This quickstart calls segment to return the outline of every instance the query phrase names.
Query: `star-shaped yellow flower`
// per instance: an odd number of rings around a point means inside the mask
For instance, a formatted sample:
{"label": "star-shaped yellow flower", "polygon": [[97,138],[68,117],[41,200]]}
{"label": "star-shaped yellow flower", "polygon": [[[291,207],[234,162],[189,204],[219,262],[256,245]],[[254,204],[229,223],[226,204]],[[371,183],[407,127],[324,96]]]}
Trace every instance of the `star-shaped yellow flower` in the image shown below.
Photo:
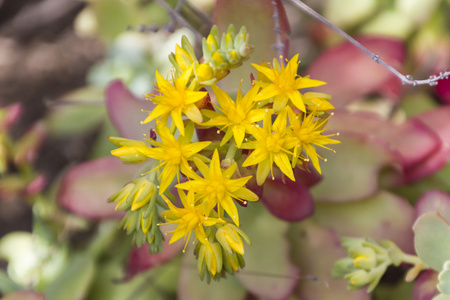
{"label": "star-shaped yellow flower", "polygon": [[[321,171],[319,163],[319,158],[324,159],[318,155],[313,145],[316,145],[334,152],[332,149],[325,146],[327,144],[337,144],[341,142],[330,138],[331,136],[335,136],[338,134],[324,135],[321,134],[328,128],[324,128],[329,117],[325,119],[318,118],[314,121],[315,115],[315,111],[304,117],[302,122],[299,117],[292,109],[288,108],[288,112],[291,134],[295,139],[296,144],[294,150],[292,164],[293,168],[297,163],[297,159],[302,157],[308,161],[310,160],[320,175]],[[306,154],[306,158],[301,154],[302,150],[304,150]]]}
{"label": "star-shaped yellow flower", "polygon": [[259,87],[253,86],[247,94],[244,97],[240,88],[239,87],[236,103],[231,99],[228,94],[216,86],[212,86],[214,93],[219,104],[221,113],[210,110],[204,110],[202,111],[210,120],[202,124],[206,126],[214,126],[221,127],[221,131],[226,129],[226,133],[220,145],[222,146],[233,136],[238,148],[240,148],[246,133],[251,129],[252,125],[264,118],[265,109],[254,109],[255,103],[253,99],[256,95],[258,93]]}
{"label": "star-shaped yellow flower", "polygon": [[158,121],[156,129],[158,134],[161,138],[162,142],[160,143],[148,138],[148,141],[153,147],[138,148],[137,151],[146,156],[159,160],[160,164],[157,168],[163,167],[160,179],[160,194],[166,190],[176,175],[177,175],[179,183],[178,171],[180,171],[187,176],[195,176],[195,173],[191,169],[188,162],[193,160],[193,158],[199,156],[198,152],[202,150],[212,142],[207,141],[191,143],[191,139],[194,132],[194,125],[191,121],[187,127],[185,136],[180,135],[176,140],[167,127],[159,122]]}
{"label": "star-shaped yellow flower", "polygon": [[196,123],[200,123],[203,121],[201,111],[196,107],[195,103],[203,98],[207,95],[207,92],[199,91],[194,91],[189,87],[187,86],[192,74],[192,67],[190,67],[178,78],[173,80],[174,84],[172,85],[169,81],[165,79],[156,70],[157,84],[157,89],[160,94],[158,95],[147,95],[147,99],[153,102],[156,106],[149,114],[149,116],[141,123],[146,123],[160,117],[163,124],[166,124],[170,115],[174,123],[183,136],[185,133],[182,116],[183,114]]}
{"label": "star-shaped yellow flower", "polygon": [[195,192],[202,201],[207,203],[208,209],[212,210],[217,204],[217,210],[219,217],[223,216],[223,209],[229,215],[237,226],[239,226],[239,221],[238,212],[235,204],[233,198],[246,203],[246,201],[258,201],[258,196],[244,186],[252,176],[249,176],[236,179],[231,179],[237,168],[237,164],[235,163],[227,169],[221,172],[219,155],[216,148],[210,163],[210,168],[199,159],[194,159],[195,164],[203,176],[203,178],[197,175],[192,180],[176,185],[177,188]]}
{"label": "star-shaped yellow flower", "polygon": [[210,247],[211,247],[207,239],[204,228],[206,226],[212,226],[218,223],[221,224],[227,223],[219,218],[210,217],[210,211],[207,207],[207,203],[203,203],[196,205],[195,195],[193,191],[189,191],[187,195],[181,190],[179,190],[179,195],[184,208],[179,208],[173,205],[169,199],[163,195],[162,196],[169,207],[169,210],[163,211],[160,215],[169,222],[163,224],[168,224],[176,223],[178,224],[176,229],[166,233],[173,234],[169,242],[169,245],[183,237],[186,239],[185,249],[190,238],[192,231],[193,231],[200,242]]}
{"label": "star-shaped yellow flower", "polygon": [[242,148],[247,149],[255,149],[241,165],[245,167],[258,164],[256,176],[257,184],[262,185],[270,171],[273,179],[273,162],[277,165],[281,171],[293,181],[295,181],[295,179],[289,158],[292,152],[288,151],[294,147],[293,139],[287,135],[287,122],[286,111],[283,110],[272,125],[271,114],[267,113],[264,119],[264,127],[262,128],[255,126],[251,133],[256,140],[242,144]]}
{"label": "star-shaped yellow flower", "polygon": [[300,77],[297,73],[299,63],[297,54],[287,63],[286,67],[281,63],[281,67],[277,60],[274,59],[273,65],[268,67],[256,64],[252,64],[258,71],[270,81],[270,83],[263,80],[258,81],[255,83],[263,88],[260,92],[253,100],[258,101],[274,97],[273,110],[277,113],[283,110],[287,105],[289,100],[291,100],[292,104],[303,112],[306,112],[304,100],[302,94],[297,90],[304,88],[319,86],[325,84],[325,82],[311,79],[307,77]]}

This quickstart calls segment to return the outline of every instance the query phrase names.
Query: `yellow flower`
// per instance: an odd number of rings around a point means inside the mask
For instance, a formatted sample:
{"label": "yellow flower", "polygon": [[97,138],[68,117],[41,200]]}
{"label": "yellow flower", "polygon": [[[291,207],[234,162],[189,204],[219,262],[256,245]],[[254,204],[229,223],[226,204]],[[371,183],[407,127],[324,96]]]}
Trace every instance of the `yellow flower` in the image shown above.
{"label": "yellow flower", "polygon": [[235,163],[227,169],[221,172],[219,155],[216,148],[211,161],[209,169],[200,159],[194,159],[194,162],[204,178],[196,175],[193,180],[176,185],[177,188],[196,192],[201,200],[207,204],[209,210],[212,210],[217,204],[217,210],[219,217],[223,216],[223,210],[225,210],[237,226],[239,226],[239,220],[237,208],[232,198],[234,198],[244,203],[247,201],[256,201],[260,198],[244,186],[252,176],[235,179],[230,179],[237,168],[237,164]]}
{"label": "yellow flower", "polygon": [[138,151],[146,156],[159,160],[160,164],[156,168],[164,167],[161,174],[160,181],[160,195],[169,186],[176,174],[179,182],[178,170],[187,176],[195,176],[195,173],[192,171],[188,161],[193,160],[193,158],[199,156],[197,153],[207,147],[211,142],[208,141],[191,143],[191,139],[194,132],[194,126],[192,122],[186,127],[186,136],[179,136],[177,140],[170,132],[168,128],[159,121],[157,124],[156,130],[162,141],[161,143],[160,143],[148,138],[148,142],[154,147],[139,148]]}
{"label": "yellow flower", "polygon": [[256,84],[261,86],[263,89],[253,100],[258,101],[274,97],[273,109],[277,113],[284,109],[287,105],[289,100],[291,100],[292,104],[303,112],[306,112],[304,100],[302,94],[297,90],[299,89],[319,86],[325,84],[325,82],[317,80],[313,80],[307,77],[301,77],[297,74],[298,64],[298,53],[287,63],[286,67],[282,64],[280,68],[278,61],[274,59],[273,66],[266,67],[261,65],[251,64],[271,82],[269,83],[261,80],[256,82]]}
{"label": "yellow flower", "polygon": [[147,94],[147,99],[153,102],[156,106],[149,114],[149,116],[141,123],[146,123],[152,121],[159,116],[165,125],[170,115],[174,123],[182,135],[185,135],[184,125],[183,123],[182,114],[186,115],[191,120],[196,123],[200,123],[203,121],[201,113],[195,104],[198,101],[207,95],[207,92],[197,91],[193,91],[191,87],[186,87],[192,75],[192,66],[177,79],[173,78],[174,86],[160,75],[158,71],[156,71],[157,83],[157,89],[160,94],[158,95],[153,95]]}
{"label": "yellow flower", "polygon": [[324,127],[329,117],[325,119],[321,119],[317,118],[314,122],[315,111],[308,115],[305,115],[302,122],[301,122],[299,117],[288,107],[289,122],[290,121],[291,134],[295,139],[296,143],[293,156],[292,164],[293,168],[297,163],[298,158],[302,156],[302,150],[306,151],[306,161],[310,160],[317,171],[321,174],[321,171],[319,163],[319,158],[324,159],[318,155],[313,145],[316,145],[334,152],[335,151],[323,145],[330,144],[336,144],[341,143],[328,137],[337,135],[338,134],[324,135],[321,134],[328,128],[324,128]]}
{"label": "yellow flower", "polygon": [[169,244],[173,243],[183,237],[186,239],[185,249],[190,238],[192,231],[193,231],[200,242],[208,247],[211,247],[205,233],[205,226],[212,226],[216,224],[222,224],[226,222],[218,218],[210,217],[211,210],[208,210],[207,203],[204,202],[196,206],[196,201],[194,191],[189,191],[187,195],[181,190],[179,190],[179,195],[184,208],[179,208],[173,205],[169,199],[163,195],[162,196],[169,207],[169,210],[163,211],[160,215],[169,222],[165,223],[166,224],[178,223],[176,229],[167,233],[172,235]]}
{"label": "yellow flower", "polygon": [[273,162],[277,165],[281,171],[293,181],[295,181],[295,179],[288,155],[292,155],[292,153],[288,150],[294,147],[293,139],[288,136],[286,131],[287,123],[286,111],[283,110],[272,125],[271,119],[271,115],[268,111],[264,119],[264,127],[262,128],[256,126],[253,128],[251,133],[256,140],[242,144],[242,148],[247,149],[255,149],[241,165],[245,167],[258,164],[256,176],[257,184],[262,185],[270,171],[273,180]]}
{"label": "yellow flower", "polygon": [[213,90],[219,104],[221,113],[210,110],[204,110],[202,111],[210,120],[201,125],[222,127],[221,131],[226,129],[226,133],[220,145],[224,145],[233,135],[239,149],[245,137],[245,133],[251,129],[252,125],[264,118],[265,109],[254,109],[254,103],[253,99],[260,88],[254,85],[247,94],[243,97],[240,88],[235,103],[228,95],[228,94],[216,86],[212,86]]}

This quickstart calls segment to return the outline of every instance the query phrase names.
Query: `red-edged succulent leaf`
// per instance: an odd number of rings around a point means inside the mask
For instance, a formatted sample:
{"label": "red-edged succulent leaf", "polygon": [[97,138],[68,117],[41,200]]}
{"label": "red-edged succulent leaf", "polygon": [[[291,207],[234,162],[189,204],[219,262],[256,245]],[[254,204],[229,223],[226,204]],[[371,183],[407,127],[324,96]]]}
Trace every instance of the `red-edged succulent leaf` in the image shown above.
{"label": "red-edged succulent leaf", "polygon": [[420,274],[416,280],[415,284],[413,289],[412,300],[431,300],[440,293],[439,292],[436,287],[439,281],[438,276],[439,273],[433,270],[426,270]]}
{"label": "red-edged succulent leaf", "polygon": [[401,124],[397,124],[376,114],[367,112],[356,111],[352,112],[345,110],[336,110],[334,115],[329,121],[327,126],[334,131],[346,131],[362,133],[367,135],[376,137],[384,140],[389,144],[391,149],[398,152],[402,158],[402,163],[405,169],[414,165],[422,161],[428,157],[440,147],[441,143],[437,134],[421,122],[415,119],[411,119],[406,121]]}
{"label": "red-edged succulent leaf", "polygon": [[[387,142],[375,137],[360,133],[341,131],[337,139],[341,141],[341,144],[332,145],[336,153],[325,150],[318,149],[318,153],[323,157],[327,158],[327,162],[321,161],[321,165],[323,180],[311,188],[311,193],[316,201],[329,202],[336,202],[357,201],[375,195],[379,189],[379,178],[385,185],[392,185],[391,178],[397,179],[402,160],[398,153],[392,150]],[[380,171],[386,171],[381,178]]]}
{"label": "red-edged succulent leaf", "polygon": [[116,192],[123,187],[123,185],[132,180],[141,167],[138,165],[130,165],[122,164],[120,160],[114,157],[106,157],[80,164],[72,168],[63,176],[58,195],[58,203],[63,207],[80,216],[92,219],[119,218],[123,216],[123,212],[115,211],[115,204],[107,204],[107,199]]}
{"label": "red-edged succulent leaf", "polygon": [[236,275],[247,290],[252,294],[263,299],[287,299],[292,293],[298,281],[299,271],[291,261],[289,254],[291,250],[286,235],[290,225],[273,217],[260,203],[250,203],[249,207],[240,210],[239,215],[241,216],[242,224],[241,228],[250,238],[252,242],[252,246],[246,246],[244,257],[246,267]]}
{"label": "red-edged succulent leaf", "polygon": [[440,148],[421,162],[417,164],[412,168],[409,169],[406,174],[406,180],[409,182],[423,178],[439,170],[447,164],[450,160],[450,106],[442,106],[435,109],[427,111],[415,117],[422,122],[437,134],[441,140],[441,144]]}
{"label": "red-edged succulent leaf", "polygon": [[7,295],[7,296],[0,298],[3,300],[45,300],[45,295],[43,294],[32,291],[19,291],[12,293]]}
{"label": "red-edged succulent leaf", "polygon": [[441,100],[445,103],[450,104],[450,78],[446,78],[448,79],[441,80],[439,81],[437,86],[435,88],[436,91]]}
{"label": "red-edged succulent leaf", "polygon": [[291,222],[300,221],[310,216],[314,213],[314,201],[307,187],[300,182],[294,182],[287,179],[285,184],[281,179],[277,178],[274,180],[267,179],[264,185],[263,194],[261,198],[262,202],[273,215],[283,220]]}
{"label": "red-edged succulent leaf", "polygon": [[372,297],[364,290],[349,291],[347,288],[348,281],[344,279],[335,279],[331,276],[334,263],[339,259],[346,257],[345,250],[340,246],[340,242],[338,237],[332,230],[321,227],[310,221],[306,221],[294,225],[291,232],[293,249],[292,250],[292,256],[294,261],[300,268],[305,277],[310,274],[311,278],[306,277],[299,281],[298,288],[298,298],[304,300],[331,299],[362,300],[368,300]]}
{"label": "red-edged succulent leaf", "polygon": [[362,237],[367,236],[377,241],[387,240],[391,240],[403,250],[409,253],[413,253],[413,233],[411,229],[415,219],[415,210],[405,199],[385,191],[380,191],[376,196],[356,202],[344,203],[316,203],[316,212],[313,218],[319,224],[325,227],[333,228],[339,236],[347,236]]}
{"label": "red-edged succulent leaf", "polygon": [[450,195],[441,191],[437,190],[434,190],[427,192],[421,196],[416,204],[416,216],[419,217],[426,213],[433,212],[437,212],[447,220],[450,221]]}
{"label": "red-edged succulent leaf", "polygon": [[160,265],[170,260],[176,256],[180,254],[184,244],[182,240],[180,240],[172,244],[169,244],[169,239],[166,239],[163,243],[163,248],[162,252],[154,254],[149,253],[147,245],[137,248],[133,249],[130,254],[126,269],[126,273],[125,280],[129,280],[137,274]]}
{"label": "red-edged succulent leaf", "polygon": [[131,91],[127,89],[123,82],[119,80],[115,80],[108,85],[105,92],[106,96],[105,100],[108,114],[112,122],[122,137],[133,139],[142,139],[143,134],[149,134],[150,129],[156,125],[152,122],[145,124],[139,123],[146,118],[147,114],[146,112],[142,112],[141,110],[151,111],[156,106],[150,101],[146,101],[137,97],[131,93]]}
{"label": "red-edged succulent leaf", "polygon": [[[327,82],[327,85],[321,86],[319,91],[327,93],[333,96],[332,104],[337,108],[343,107],[352,102],[369,93],[380,92],[391,98],[398,98],[399,92],[401,88],[401,81],[380,65],[376,63],[367,55],[348,42],[344,42],[327,50],[314,61],[306,72],[311,78]],[[401,67],[405,57],[406,52],[403,42],[397,39],[382,37],[363,36],[356,39],[374,53],[382,57],[387,63],[396,68]]]}
{"label": "red-edged succulent leaf", "polygon": [[23,112],[23,105],[20,103],[14,103],[2,109],[5,109],[6,111],[5,115],[1,118],[0,123],[0,128],[3,132],[7,130],[18,121]]}
{"label": "red-edged succulent leaf", "polygon": [[[218,27],[220,33],[225,32],[230,24],[234,25],[237,32],[241,26],[246,26],[248,33],[250,34],[249,43],[255,46],[254,52],[250,55],[250,59],[243,64],[239,69],[239,75],[234,77],[233,72],[219,83],[226,89],[230,88],[234,90],[239,86],[241,79],[244,79],[244,85],[250,87],[250,73],[258,73],[251,65],[252,62],[258,64],[263,61],[272,62],[273,58],[278,58],[279,54],[274,46],[277,42],[276,32],[275,34],[274,7],[274,1],[278,10],[281,40],[284,46],[283,51],[285,58],[288,54],[289,48],[289,40],[288,35],[289,29],[289,25],[283,4],[280,0],[216,0],[216,4],[213,18],[215,23]],[[243,87],[244,91],[247,88]]]}

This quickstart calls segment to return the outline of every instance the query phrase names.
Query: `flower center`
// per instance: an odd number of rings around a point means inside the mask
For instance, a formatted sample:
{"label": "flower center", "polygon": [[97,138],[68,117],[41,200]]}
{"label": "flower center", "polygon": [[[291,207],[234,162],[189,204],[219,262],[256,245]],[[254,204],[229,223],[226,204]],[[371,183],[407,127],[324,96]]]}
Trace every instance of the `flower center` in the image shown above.
{"label": "flower center", "polygon": [[309,128],[305,127],[307,128],[301,128],[298,133],[297,138],[303,143],[312,143],[314,140],[314,136],[313,131]]}
{"label": "flower center", "polygon": [[167,159],[167,161],[171,164],[175,165],[179,165],[181,162],[181,157],[182,155],[180,149],[176,148],[168,148],[166,153]]}
{"label": "flower center", "polygon": [[273,133],[273,134],[266,138],[266,149],[270,152],[277,153],[281,151],[282,145],[284,141],[285,140],[281,138],[279,133]]}
{"label": "flower center", "polygon": [[232,107],[233,108],[230,108],[228,115],[229,120],[233,123],[236,124],[241,124],[244,119],[245,121],[246,116],[245,112],[241,109]]}
{"label": "flower center", "polygon": [[221,183],[217,181],[213,181],[206,189],[206,193],[208,194],[215,195],[218,200],[222,199],[225,195],[226,190],[225,186]]}

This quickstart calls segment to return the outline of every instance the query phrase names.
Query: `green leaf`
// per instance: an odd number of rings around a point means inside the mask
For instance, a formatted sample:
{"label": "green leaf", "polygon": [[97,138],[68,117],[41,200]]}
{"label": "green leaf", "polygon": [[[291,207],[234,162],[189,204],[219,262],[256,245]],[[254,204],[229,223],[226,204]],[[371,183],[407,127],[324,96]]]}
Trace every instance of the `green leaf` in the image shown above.
{"label": "green leaf", "polygon": [[209,284],[205,281],[201,281],[196,269],[197,261],[191,251],[187,251],[183,256],[183,257],[178,288],[178,300],[188,300],[195,299],[202,300],[206,299],[225,300],[233,299],[240,300],[246,299],[247,293],[245,289],[239,282],[235,276],[228,276],[225,278],[221,278],[220,281],[211,281]]}
{"label": "green leaf", "polygon": [[418,256],[430,267],[437,271],[441,271],[445,262],[450,260],[450,225],[440,214],[433,212],[427,213],[418,218],[413,227],[415,234],[415,246]]}
{"label": "green leaf", "polygon": [[65,270],[48,288],[45,292],[46,300],[73,300],[84,299],[94,278],[96,270],[95,262],[92,256],[84,254],[75,254]]}
{"label": "green leaf", "polygon": [[299,271],[291,261],[289,257],[290,247],[286,235],[289,227],[289,223],[282,221],[271,215],[263,205],[259,202],[250,204],[246,209],[241,209],[239,212],[242,222],[241,229],[248,235],[252,242],[252,246],[246,247],[244,257],[246,264],[245,268],[236,275],[244,286],[253,294],[264,299],[285,299],[291,294],[297,283],[297,279]]}

